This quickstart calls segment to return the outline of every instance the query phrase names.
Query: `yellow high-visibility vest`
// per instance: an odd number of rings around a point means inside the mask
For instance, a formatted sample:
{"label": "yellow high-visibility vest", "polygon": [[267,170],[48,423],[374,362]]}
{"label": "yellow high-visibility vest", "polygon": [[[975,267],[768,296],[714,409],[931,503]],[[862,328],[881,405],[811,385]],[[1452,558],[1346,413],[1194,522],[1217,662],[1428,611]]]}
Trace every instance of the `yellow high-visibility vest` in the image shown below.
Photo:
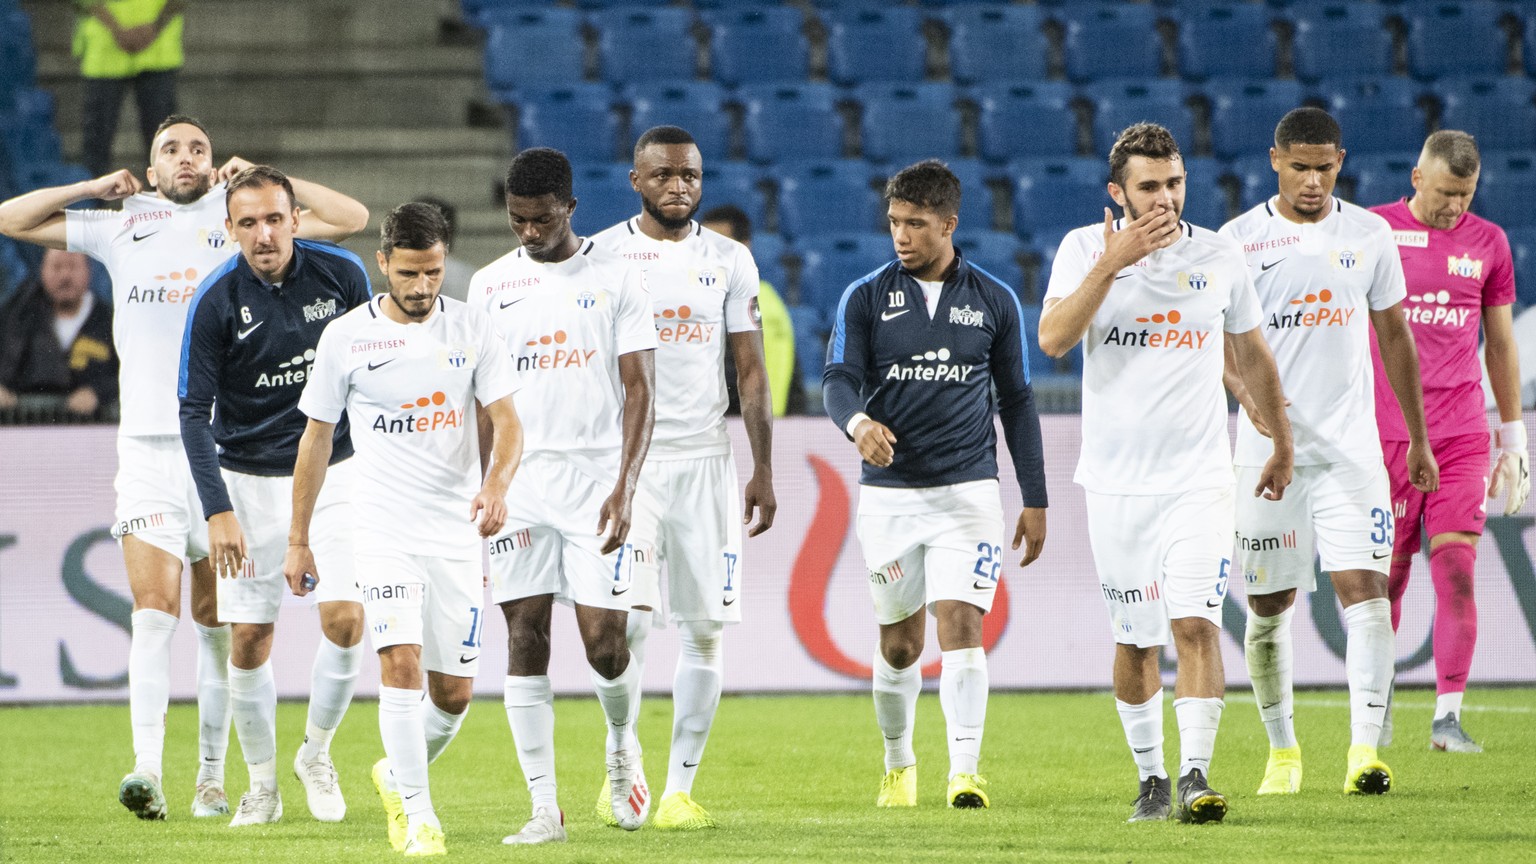
{"label": "yellow high-visibility vest", "polygon": [[[80,59],[82,77],[91,78],[128,78],[143,72],[179,69],[184,63],[182,40],[184,23],[184,14],[175,15],[150,45],[142,51],[132,54],[123,51],[116,43],[109,29],[90,14],[89,9],[97,4],[90,2],[78,2],[76,27],[73,40],[73,54]],[[170,0],[105,0],[105,6],[122,27],[131,27],[153,23]]]}

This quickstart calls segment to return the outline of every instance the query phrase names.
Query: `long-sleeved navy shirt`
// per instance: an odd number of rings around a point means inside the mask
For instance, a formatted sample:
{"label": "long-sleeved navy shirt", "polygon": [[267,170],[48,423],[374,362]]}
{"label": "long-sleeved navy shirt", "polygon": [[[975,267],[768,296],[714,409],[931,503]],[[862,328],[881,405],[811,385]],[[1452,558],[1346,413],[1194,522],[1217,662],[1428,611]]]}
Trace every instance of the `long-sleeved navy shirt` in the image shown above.
{"label": "long-sleeved navy shirt", "polygon": [[[182,438],[206,517],[233,509],[219,468],[260,476],[291,476],[307,418],[297,408],[321,333],[329,322],[370,300],[371,288],[362,260],[341,247],[317,241],[295,240],[293,265],[280,285],[268,284],[253,272],[243,255],[237,255],[206,277],[192,300],[182,346],[179,389]],[[331,464],[353,455],[345,416],[335,428]]]}
{"label": "long-sleeved navy shirt", "polygon": [[1047,507],[1040,424],[1030,384],[1022,311],[1015,293],[999,280],[960,257],[960,251],[945,276],[936,312],[930,318],[921,285],[895,260],[850,285],[843,294],[835,316],[824,376],[824,400],[827,412],[842,430],[860,410],[892,430],[897,439],[890,467],[862,464],[862,485],[919,489],[998,477],[993,407],[999,412],[1025,507]]}

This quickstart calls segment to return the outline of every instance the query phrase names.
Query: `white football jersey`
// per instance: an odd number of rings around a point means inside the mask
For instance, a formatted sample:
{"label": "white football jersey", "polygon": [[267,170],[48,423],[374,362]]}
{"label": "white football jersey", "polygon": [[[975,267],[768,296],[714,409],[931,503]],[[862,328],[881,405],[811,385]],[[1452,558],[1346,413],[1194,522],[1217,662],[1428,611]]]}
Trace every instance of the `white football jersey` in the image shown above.
{"label": "white football jersey", "polygon": [[[1370,349],[1370,311],[1388,309],[1406,296],[1403,268],[1388,224],[1382,217],[1334,197],[1328,214],[1318,223],[1294,223],[1279,214],[1275,199],[1250,209],[1218,232],[1242,244],[1263,313],[1262,331],[1272,350],[1287,399],[1297,464],[1380,463],[1382,458],[1375,417],[1373,372]],[[1272,448],[1240,409],[1235,463],[1247,466],[1263,466]]]}
{"label": "white football jersey", "polygon": [[440,296],[437,309],[422,323],[399,324],[381,310],[386,294],[331,321],[322,333],[311,372],[298,405],[307,417],[333,424],[347,413],[357,463],[353,502],[360,544],[412,554],[459,560],[478,560],[482,547],[476,526],[470,520],[470,505],[482,482],[475,403],[488,404],[516,392],[520,380],[508,361],[502,341],[482,311]]}
{"label": "white football jersey", "polygon": [[137,436],[180,435],[178,387],[181,348],[189,304],[202,280],[240,249],[226,230],[225,185],[218,184],[196,202],[182,206],[148,192],[124,198],[122,210],[66,210],[67,249],[87,255],[103,263],[112,279],[114,340],[120,360],[120,435]]}
{"label": "white football jersey", "polygon": [[689,458],[730,453],[730,442],[723,418],[728,401],[724,374],[725,352],[729,350],[726,334],[761,329],[756,300],[759,288],[758,270],[749,250],[742,244],[691,221],[688,236],[681,241],[655,240],[640,231],[638,215],[592,236],[594,243],[616,251],[644,272],[652,303],[657,342],[654,433],[648,459]]}
{"label": "white football jersey", "polygon": [[622,423],[624,392],[618,365],[619,355],[656,348],[656,335],[643,273],[616,254],[582,237],[578,252],[560,263],[535,262],[520,247],[477,272],[470,282],[470,303],[488,312],[523,382],[516,402],[524,432],[524,455],[547,451],[581,459],[606,480],[617,478],[623,440]]}
{"label": "white football jersey", "polygon": [[[1260,325],[1261,313],[1239,245],[1210,231],[1181,222],[1182,236],[1173,246],[1158,250],[1119,273],[1083,338],[1082,450],[1074,480],[1089,490],[1105,494],[1140,495],[1167,494],[1234,483],[1223,381],[1223,332],[1244,333]],[[1063,239],[1055,258],[1045,299],[1064,298],[1075,292],[1104,250],[1102,224],[1075,229]]]}

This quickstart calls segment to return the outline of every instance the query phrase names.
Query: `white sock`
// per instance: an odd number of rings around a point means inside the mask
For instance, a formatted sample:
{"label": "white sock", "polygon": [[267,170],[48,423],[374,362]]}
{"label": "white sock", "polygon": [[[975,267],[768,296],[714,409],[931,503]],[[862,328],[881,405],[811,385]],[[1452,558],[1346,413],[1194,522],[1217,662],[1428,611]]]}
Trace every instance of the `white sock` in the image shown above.
{"label": "white sock", "polygon": [[885,767],[887,771],[914,765],[916,761],[912,743],[917,699],[922,687],[920,663],[915,662],[907,668],[899,670],[889,665],[877,647],[873,663],[873,694],[876,719],[885,741]]}
{"label": "white sock", "polygon": [[313,665],[311,680],[311,695],[309,700],[305,740],[301,748],[301,758],[306,761],[312,761],[327,753],[329,745],[351,702],[363,655],[362,643],[346,648],[338,646],[322,634]]}
{"label": "white sock", "polygon": [[169,700],[170,646],[178,621],[177,617],[157,610],[143,609],[131,614],[131,637],[129,657],[129,700],[136,773],[150,774],[163,779],[162,766],[166,714]]}
{"label": "white sock", "polygon": [[422,821],[436,825],[429,788],[427,751],[420,709],[422,690],[381,686],[379,690],[379,726],[383,745],[410,827]]}
{"label": "white sock", "polygon": [[536,676],[506,676],[504,684],[504,703],[520,767],[527,782],[534,812],[543,809],[558,812],[554,749],[554,714],[552,689],[548,675]]}
{"label": "white sock", "polygon": [[194,622],[197,634],[197,701],[200,724],[199,739],[200,762],[197,783],[213,782],[223,785],[226,758],[231,728],[231,714],[228,679],[228,664],[231,634],[231,625],[208,627]]}
{"label": "white sock", "polygon": [[636,746],[638,752],[638,722],[642,698],[641,678],[643,679],[647,640],[652,628],[653,612],[633,609],[628,613],[626,628],[626,638],[631,654],[630,666],[635,670],[636,687],[632,697],[630,724],[631,734],[635,736]]}
{"label": "white sock", "polygon": [[1132,704],[1116,699],[1116,704],[1128,745],[1132,751],[1140,781],[1152,777],[1168,778],[1163,758],[1164,726],[1163,690],[1159,689],[1146,703]]}
{"label": "white sock", "polygon": [[606,750],[610,753],[627,748],[635,739],[631,732],[631,706],[638,695],[639,676],[635,665],[631,662],[620,675],[612,679],[605,679],[593,669],[588,669],[599,702],[603,709],[607,723]]}
{"label": "white sock", "polygon": [[940,700],[946,720],[949,743],[950,765],[949,776],[977,773],[989,690],[989,678],[984,649],[976,647],[941,652]]}
{"label": "white sock", "polygon": [[1378,746],[1393,674],[1395,647],[1390,615],[1390,600],[1376,597],[1344,608],[1343,615],[1347,631],[1347,642],[1345,662],[1350,695],[1352,745]]}
{"label": "white sock", "polygon": [[1434,719],[1438,720],[1452,714],[1460,715],[1465,691],[1452,692],[1437,695]]}
{"label": "white sock", "polygon": [[452,714],[439,707],[427,696],[421,700],[421,713],[427,750],[427,759],[429,764],[435,761],[449,745],[460,729],[468,711],[468,705],[462,714]]}
{"label": "white sock", "polygon": [[722,623],[712,621],[687,621],[680,624],[680,651],[674,679],[674,720],[665,795],[677,792],[690,793],[720,701],[723,674]]}
{"label": "white sock", "polygon": [[1199,769],[1208,779],[1210,775],[1209,766],[1213,753],[1215,740],[1224,704],[1221,698],[1184,697],[1175,699],[1174,706],[1180,734],[1181,763],[1179,773],[1182,778],[1194,769]]}
{"label": "white sock", "polygon": [[231,710],[237,735],[250,775],[250,785],[253,790],[259,786],[269,789],[276,789],[276,731],[275,727],[276,695],[272,666],[270,660],[253,669],[247,670],[230,665],[229,670],[229,683]]}
{"label": "white sock", "polygon": [[1291,624],[1294,606],[1275,616],[1260,616],[1249,608],[1245,637],[1245,658],[1261,720],[1265,726],[1271,749],[1298,747],[1294,729],[1293,668],[1293,649],[1291,635]]}

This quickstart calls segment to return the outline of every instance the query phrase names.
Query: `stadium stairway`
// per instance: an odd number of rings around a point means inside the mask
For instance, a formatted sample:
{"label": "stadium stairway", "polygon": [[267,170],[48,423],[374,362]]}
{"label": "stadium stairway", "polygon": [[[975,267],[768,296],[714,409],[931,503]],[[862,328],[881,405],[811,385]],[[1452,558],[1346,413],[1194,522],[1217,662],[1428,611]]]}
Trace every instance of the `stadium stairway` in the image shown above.
{"label": "stadium stairway", "polygon": [[[393,206],[425,193],[440,197],[458,208],[457,254],[476,267],[488,263],[510,246],[505,215],[491,199],[492,183],[510,159],[510,143],[503,127],[477,128],[469,124],[470,106],[486,101],[480,44],[440,44],[441,21],[459,18],[458,0],[375,0],[366,4],[301,0],[201,0],[187,5],[186,64],[178,79],[180,108],[210,125],[217,160],[238,155],[338,189],[366,203],[374,217],[369,228],[347,244],[371,262],[379,219]],[[57,96],[56,119],[68,158],[79,158],[82,87],[69,49],[74,19],[70,4],[28,0],[20,5],[32,16],[40,85]],[[141,172],[146,161],[131,97],[125,100],[113,149],[117,162]]]}

